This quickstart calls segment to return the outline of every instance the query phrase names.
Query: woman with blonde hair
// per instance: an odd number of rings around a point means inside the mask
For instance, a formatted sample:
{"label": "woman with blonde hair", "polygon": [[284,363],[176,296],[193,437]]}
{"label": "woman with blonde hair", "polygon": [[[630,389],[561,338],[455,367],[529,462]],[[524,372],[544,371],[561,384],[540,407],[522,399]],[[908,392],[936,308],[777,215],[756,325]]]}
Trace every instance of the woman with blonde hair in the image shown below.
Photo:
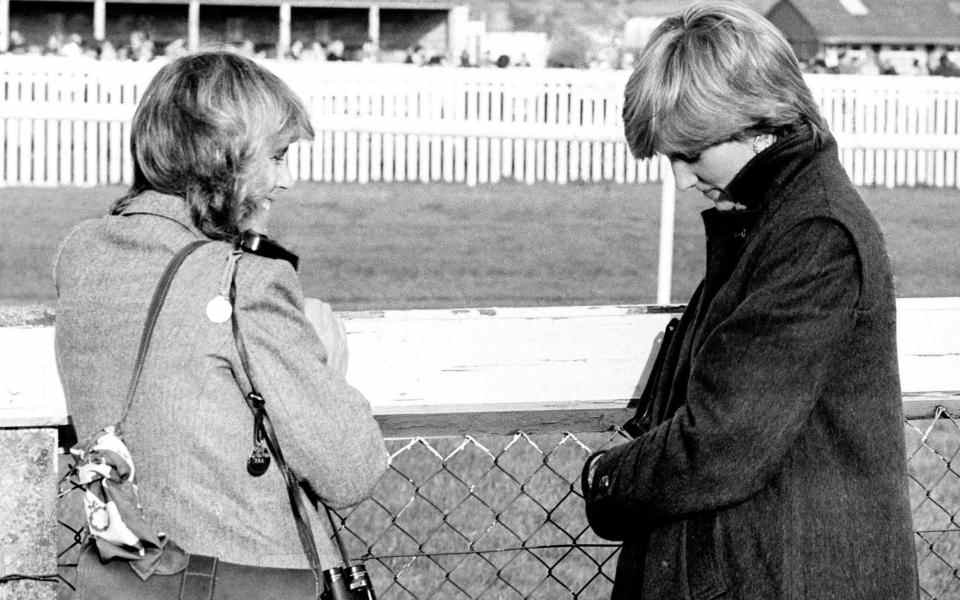
{"label": "woman with blonde hair", "polygon": [[669,157],[679,188],[699,190],[713,205],[702,213],[706,235],[706,273],[667,342],[636,416],[624,427],[635,439],[589,458],[582,473],[588,521],[600,537],[622,541],[613,594],[614,599],[756,599],[789,598],[863,600],[917,598],[918,589],[907,481],[896,345],[895,300],[891,269],[881,232],[838,161],[837,147],[800,72],[798,61],[784,37],[770,22],[736,2],[699,2],[662,22],[642,52],[625,90],[624,118],[626,139],[638,159],[660,153]]}
{"label": "woman with blonde hair", "polygon": [[[107,216],[80,223],[62,243],[54,266],[57,291],[56,355],[69,410],[81,442],[126,414],[123,437],[136,463],[136,478],[145,522],[190,553],[210,556],[235,564],[289,569],[310,567],[300,540],[277,456],[263,464],[267,450],[249,392],[260,393],[287,463],[319,500],[338,508],[364,500],[387,467],[387,451],[367,400],[345,381],[346,347],[342,325],[325,303],[306,304],[297,274],[297,257],[266,236],[270,212],[292,183],[285,152],[291,143],[314,136],[304,104],[283,81],[253,61],[233,53],[211,52],[182,57],[162,67],[145,91],[132,121],[133,184]],[[125,398],[153,291],[174,254],[202,241],[176,271],[157,319],[136,392],[128,406]],[[326,568],[340,563],[322,515],[312,519],[321,564]]]}

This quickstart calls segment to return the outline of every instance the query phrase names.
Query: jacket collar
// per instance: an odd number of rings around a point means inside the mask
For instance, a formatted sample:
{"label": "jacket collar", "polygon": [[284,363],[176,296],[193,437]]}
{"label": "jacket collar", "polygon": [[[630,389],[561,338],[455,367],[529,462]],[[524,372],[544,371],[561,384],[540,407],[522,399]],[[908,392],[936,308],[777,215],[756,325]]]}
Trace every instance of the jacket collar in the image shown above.
{"label": "jacket collar", "polygon": [[[148,214],[176,222],[196,237],[202,239],[207,237],[194,225],[187,202],[181,197],[150,190],[143,192],[132,198],[120,214],[124,216],[140,214]],[[243,235],[240,241],[240,247],[247,252],[260,256],[288,261],[296,271],[299,265],[299,257],[265,235],[249,232]]]}
{"label": "jacket collar", "polygon": [[811,159],[820,152],[836,152],[836,144],[829,132],[824,131],[819,136],[815,136],[810,125],[804,122],[791,129],[773,145],[750,160],[733,179],[724,191],[726,198],[745,206],[748,210],[763,211],[770,207],[772,201],[780,196],[780,192],[790,183],[801,169],[810,163]]}
{"label": "jacket collar", "polygon": [[148,214],[174,221],[196,236],[201,238],[206,237],[194,224],[186,201],[180,197],[151,190],[147,190],[132,198],[120,214],[127,216],[137,214]]}

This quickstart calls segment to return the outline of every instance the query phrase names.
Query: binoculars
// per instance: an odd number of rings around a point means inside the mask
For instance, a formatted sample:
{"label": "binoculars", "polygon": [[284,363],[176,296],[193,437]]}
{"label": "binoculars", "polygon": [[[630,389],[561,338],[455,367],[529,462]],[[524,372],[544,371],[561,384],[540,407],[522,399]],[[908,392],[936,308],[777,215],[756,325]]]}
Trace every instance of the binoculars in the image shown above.
{"label": "binoculars", "polygon": [[322,600],[376,600],[373,587],[364,565],[360,564],[343,567],[336,567],[322,571],[325,590],[321,596]]}

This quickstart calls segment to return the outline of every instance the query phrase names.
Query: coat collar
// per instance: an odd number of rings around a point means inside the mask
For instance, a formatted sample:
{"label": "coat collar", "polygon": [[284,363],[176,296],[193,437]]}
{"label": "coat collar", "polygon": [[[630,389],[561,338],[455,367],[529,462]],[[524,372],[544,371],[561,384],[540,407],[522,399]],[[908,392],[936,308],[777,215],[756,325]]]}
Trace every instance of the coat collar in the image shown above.
{"label": "coat collar", "polygon": [[724,192],[726,198],[744,206],[751,210],[763,212],[780,196],[780,192],[790,183],[801,169],[810,163],[811,159],[820,152],[836,152],[836,143],[830,133],[825,131],[816,136],[808,123],[803,123],[791,129],[773,145],[750,160],[730,182]]}
{"label": "coat collar", "polygon": [[[124,216],[143,214],[151,215],[174,221],[196,237],[202,239],[208,237],[195,226],[187,202],[181,197],[150,190],[141,193],[131,199],[120,214]],[[248,232],[243,235],[240,241],[240,246],[244,251],[268,258],[288,261],[296,271],[299,265],[299,257],[265,235]]]}
{"label": "coat collar", "polygon": [[194,225],[187,202],[181,197],[150,190],[146,190],[131,199],[121,213],[125,216],[137,214],[148,214],[174,221],[199,238],[207,237]]}

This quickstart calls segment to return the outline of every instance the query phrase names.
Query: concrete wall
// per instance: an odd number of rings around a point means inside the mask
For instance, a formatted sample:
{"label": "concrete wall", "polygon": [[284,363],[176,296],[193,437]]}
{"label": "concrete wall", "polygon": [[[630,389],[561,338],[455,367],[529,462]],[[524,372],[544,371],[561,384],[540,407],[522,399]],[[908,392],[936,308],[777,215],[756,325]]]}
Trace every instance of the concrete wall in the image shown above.
{"label": "concrete wall", "polygon": [[[56,429],[45,428],[0,428],[0,535],[0,574],[52,574],[57,572],[57,539],[56,506],[57,484],[56,449],[57,445]],[[0,600],[46,600],[56,598],[57,583],[32,581],[21,581],[0,586]]]}

